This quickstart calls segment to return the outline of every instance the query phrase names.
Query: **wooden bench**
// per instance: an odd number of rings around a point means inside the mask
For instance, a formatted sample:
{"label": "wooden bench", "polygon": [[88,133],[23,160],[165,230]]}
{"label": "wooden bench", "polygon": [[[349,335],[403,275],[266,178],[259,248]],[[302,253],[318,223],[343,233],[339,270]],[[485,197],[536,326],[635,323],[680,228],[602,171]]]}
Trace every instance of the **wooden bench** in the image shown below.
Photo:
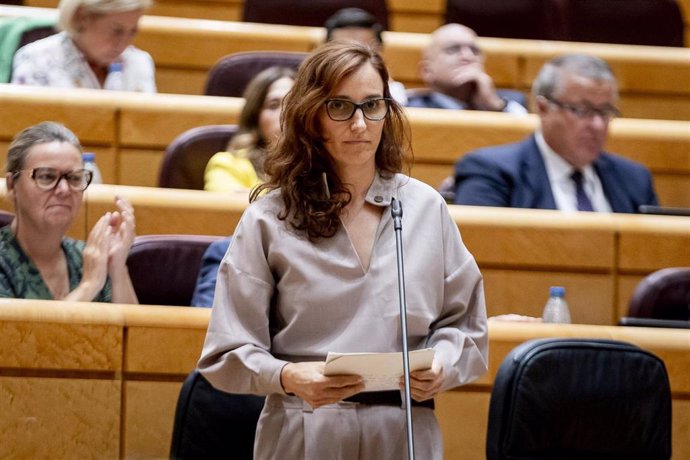
{"label": "wooden bench", "polygon": [[[690,49],[677,48],[489,38],[480,38],[479,41],[487,59],[487,70],[494,78],[497,86],[528,91],[537,72],[546,60],[559,54],[577,52],[598,55],[610,63],[619,79],[621,95],[620,107],[627,118],[641,118],[690,120],[690,86],[685,83],[690,80]],[[309,51],[323,41],[325,33],[323,28],[289,26],[155,16],[144,16],[134,44],[152,54],[156,67],[159,92],[202,95],[208,71],[222,56],[239,51],[268,50]],[[418,64],[422,50],[429,40],[429,35],[420,33],[386,32],[384,36],[385,46],[384,54],[393,76],[410,88],[424,86],[418,74]],[[53,9],[0,6],[0,16],[35,15],[55,15]]]}
{"label": "wooden bench", "polygon": [[[550,285],[565,285],[574,321],[578,323],[611,325],[627,314],[627,305],[635,286],[643,276],[657,269],[688,264],[687,249],[690,245],[690,218],[596,213],[567,214],[556,211],[458,206],[452,205],[450,211],[460,230],[465,243],[476,259],[484,276],[488,311],[491,316],[514,313],[540,317]],[[141,235],[166,233],[228,235],[233,233],[248,202],[247,194],[241,193],[228,194],[196,191],[127,186],[93,185],[87,191],[80,217],[70,231],[71,236],[84,240],[99,217],[114,208],[114,196],[124,196],[135,206],[137,219],[137,233]],[[11,210],[11,203],[0,199],[0,209]],[[5,194],[4,185],[0,181],[0,198]]]}
{"label": "wooden bench", "polygon": [[[126,185],[156,186],[163,153],[168,144],[178,135],[190,128],[203,125],[235,122],[244,103],[242,99],[187,95],[119,93],[96,90],[64,90],[0,84],[0,161],[4,162],[7,145],[15,134],[26,127],[44,120],[60,121],[75,130],[87,150],[94,151],[105,182]],[[413,176],[435,187],[452,172],[455,161],[462,155],[477,148],[520,140],[534,130],[539,120],[533,115],[521,118],[499,113],[421,109],[409,108],[408,113],[412,129],[414,156]],[[621,118],[612,122],[608,149],[644,164],[652,171],[660,199],[664,205],[690,207],[690,122],[628,119]]]}
{"label": "wooden bench", "polygon": [[[5,458],[36,458],[47,457],[162,458],[168,455],[176,404],[182,380],[196,365],[205,336],[210,310],[201,308],[140,306],[5,299],[0,300],[0,393],[13,396],[0,398],[0,429],[9,442],[0,443],[0,457]],[[661,356],[669,373],[673,402],[673,459],[690,457],[690,441],[687,436],[687,427],[690,423],[690,332],[681,330],[571,325],[489,323],[490,371],[475,383],[439,394],[436,400],[436,411],[444,437],[445,457],[450,460],[483,459],[490,394],[498,366],[511,349],[529,339],[547,337],[581,337],[615,339],[633,343]]]}

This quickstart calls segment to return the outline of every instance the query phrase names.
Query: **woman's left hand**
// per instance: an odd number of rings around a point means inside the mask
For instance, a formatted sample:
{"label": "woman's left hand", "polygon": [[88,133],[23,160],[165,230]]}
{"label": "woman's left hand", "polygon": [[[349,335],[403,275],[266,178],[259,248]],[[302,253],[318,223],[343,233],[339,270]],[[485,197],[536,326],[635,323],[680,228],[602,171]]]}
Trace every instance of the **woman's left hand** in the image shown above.
{"label": "woman's left hand", "polygon": [[[433,398],[440,390],[442,386],[444,378],[442,365],[435,360],[430,369],[414,371],[410,373],[410,393],[413,400],[420,401],[424,401]],[[401,379],[400,389],[404,389],[404,383]]]}
{"label": "woman's left hand", "polygon": [[126,266],[126,261],[131,247],[135,237],[135,223],[134,210],[130,203],[121,197],[116,197],[116,205],[120,210],[112,213],[110,221],[111,231],[109,250],[108,270],[111,274],[113,270],[121,269]]}

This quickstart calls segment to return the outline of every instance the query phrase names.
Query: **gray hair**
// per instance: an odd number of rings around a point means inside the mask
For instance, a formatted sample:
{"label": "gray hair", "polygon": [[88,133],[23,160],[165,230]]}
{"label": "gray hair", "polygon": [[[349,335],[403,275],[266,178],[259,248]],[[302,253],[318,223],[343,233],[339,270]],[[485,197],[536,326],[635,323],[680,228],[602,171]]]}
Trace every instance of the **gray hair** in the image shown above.
{"label": "gray hair", "polygon": [[569,54],[556,57],[545,63],[533,83],[532,88],[532,97],[536,96],[553,97],[566,74],[571,74],[593,80],[611,82],[618,94],[618,86],[616,78],[610,66],[602,59],[595,56],[582,54]]}
{"label": "gray hair", "polygon": [[33,146],[53,142],[62,142],[71,144],[81,152],[83,151],[80,141],[74,133],[63,125],[52,121],[46,121],[26,128],[17,134],[13,139],[8,149],[6,168],[6,172],[15,173],[23,169],[29,151]]}
{"label": "gray hair", "polygon": [[97,16],[112,13],[116,13],[147,9],[152,6],[154,0],[60,0],[58,7],[59,12],[58,21],[58,28],[65,31],[71,36],[77,32],[74,21],[77,11],[81,8],[89,15]]}

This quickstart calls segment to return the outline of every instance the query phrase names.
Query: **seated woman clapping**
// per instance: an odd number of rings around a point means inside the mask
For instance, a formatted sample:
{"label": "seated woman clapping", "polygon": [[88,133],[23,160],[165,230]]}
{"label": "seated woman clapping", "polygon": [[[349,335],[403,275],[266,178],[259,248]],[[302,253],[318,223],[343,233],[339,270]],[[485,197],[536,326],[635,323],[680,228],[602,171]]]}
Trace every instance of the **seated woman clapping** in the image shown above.
{"label": "seated woman clapping", "polygon": [[138,303],[126,265],[126,259],[135,236],[135,220],[132,207],[125,199],[118,197],[116,201],[117,211],[105,213],[94,226],[85,243],[64,236],[78,215],[84,192],[91,182],[91,172],[83,169],[82,148],[77,137],[65,126],[52,122],[43,122],[23,130],[13,139],[8,151],[6,181],[8,198],[13,202],[16,217],[10,225],[0,229],[0,297],[131,303]]}

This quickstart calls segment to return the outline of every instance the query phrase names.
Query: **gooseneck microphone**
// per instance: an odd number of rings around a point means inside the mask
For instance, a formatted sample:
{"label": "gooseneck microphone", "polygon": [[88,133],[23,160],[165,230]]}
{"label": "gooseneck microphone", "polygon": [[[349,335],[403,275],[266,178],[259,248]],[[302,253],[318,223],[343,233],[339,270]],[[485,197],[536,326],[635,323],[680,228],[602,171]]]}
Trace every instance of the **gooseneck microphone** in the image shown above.
{"label": "gooseneck microphone", "polygon": [[396,236],[396,246],[399,299],[402,345],[404,391],[406,414],[407,439],[408,449],[408,460],[414,460],[414,448],[410,384],[409,351],[407,339],[406,304],[402,239],[402,216],[403,214],[401,202],[395,198],[391,198],[391,213],[393,220],[394,229]]}

